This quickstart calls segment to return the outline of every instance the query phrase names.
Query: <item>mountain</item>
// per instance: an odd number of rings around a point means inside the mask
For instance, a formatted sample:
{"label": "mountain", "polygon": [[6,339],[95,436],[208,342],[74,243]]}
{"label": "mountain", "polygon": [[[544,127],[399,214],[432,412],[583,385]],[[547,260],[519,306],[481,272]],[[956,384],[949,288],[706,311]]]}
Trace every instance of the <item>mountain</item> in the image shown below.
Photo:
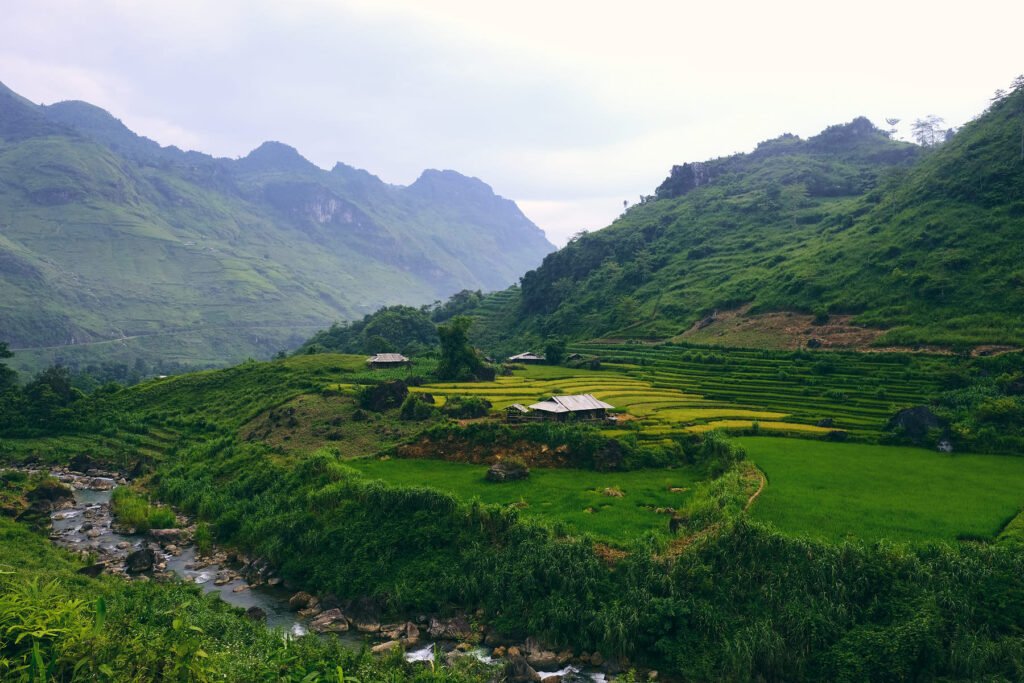
{"label": "mountain", "polygon": [[160,145],[136,134],[104,110],[82,101],[36,106],[0,84],[0,289],[0,331],[24,364],[57,360],[157,358],[203,365],[235,361],[295,345],[314,330],[336,320],[356,318],[383,305],[429,303],[463,289],[503,289],[554,248],[512,202],[498,196],[482,181],[451,171],[427,171],[409,187],[390,185],[369,173],[339,163],[330,172],[317,167],[288,145],[268,141],[240,160],[223,159]]}
{"label": "mountain", "polygon": [[675,167],[656,191],[605,229],[579,237],[521,278],[520,286],[484,299],[480,306],[479,342],[513,348],[560,336],[572,338],[673,339],[742,346],[797,347],[805,344],[844,347],[935,345],[945,346],[1024,345],[1024,148],[1024,88],[1015,89],[937,148],[924,148],[893,140],[862,117],[805,140],[789,134],[760,144],[753,152]]}

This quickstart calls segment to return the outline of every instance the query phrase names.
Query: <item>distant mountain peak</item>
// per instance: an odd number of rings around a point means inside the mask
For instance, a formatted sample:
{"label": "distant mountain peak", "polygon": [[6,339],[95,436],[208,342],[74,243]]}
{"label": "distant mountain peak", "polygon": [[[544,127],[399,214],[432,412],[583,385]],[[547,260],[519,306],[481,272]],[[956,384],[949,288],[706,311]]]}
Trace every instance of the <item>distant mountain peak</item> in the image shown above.
{"label": "distant mountain peak", "polygon": [[266,141],[243,158],[236,162],[243,171],[316,171],[320,169],[300,154],[297,149],[287,144],[276,141]]}
{"label": "distant mountain peak", "polygon": [[425,169],[413,184],[408,189],[417,194],[439,196],[449,196],[459,194],[471,194],[483,197],[493,197],[497,196],[490,185],[475,177],[467,176],[453,170]]}

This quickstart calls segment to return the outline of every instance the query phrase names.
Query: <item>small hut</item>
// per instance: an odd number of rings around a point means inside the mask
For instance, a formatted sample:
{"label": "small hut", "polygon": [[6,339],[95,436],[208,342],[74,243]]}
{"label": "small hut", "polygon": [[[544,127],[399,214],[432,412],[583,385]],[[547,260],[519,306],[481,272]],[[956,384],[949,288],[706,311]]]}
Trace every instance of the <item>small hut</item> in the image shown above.
{"label": "small hut", "polygon": [[506,360],[511,363],[536,364],[545,362],[546,358],[542,355],[535,354],[531,352],[525,352],[510,357]]}
{"label": "small hut", "polygon": [[382,369],[406,367],[411,366],[411,361],[403,355],[395,353],[381,353],[373,356],[367,359],[367,363],[371,369]]}
{"label": "small hut", "polygon": [[589,420],[600,420],[608,417],[607,411],[615,407],[602,401],[589,394],[581,395],[553,396],[546,400],[529,406],[530,410],[546,419],[565,420],[571,416],[576,419]]}
{"label": "small hut", "polygon": [[526,420],[530,412],[529,408],[521,404],[514,404],[507,407],[505,411],[506,421],[511,423],[520,422]]}

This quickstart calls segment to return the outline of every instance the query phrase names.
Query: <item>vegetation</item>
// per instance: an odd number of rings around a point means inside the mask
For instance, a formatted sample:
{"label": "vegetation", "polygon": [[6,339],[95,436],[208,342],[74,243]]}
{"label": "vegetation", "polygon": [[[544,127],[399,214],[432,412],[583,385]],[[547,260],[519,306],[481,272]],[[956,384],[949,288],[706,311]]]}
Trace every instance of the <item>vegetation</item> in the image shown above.
{"label": "vegetation", "polygon": [[133,528],[138,532],[143,533],[152,529],[159,529],[172,528],[177,525],[174,513],[169,508],[156,506],[150,503],[146,498],[127,487],[121,486],[114,490],[111,500],[111,509],[118,522],[127,527]]}
{"label": "vegetation", "polygon": [[407,306],[392,306],[382,308],[358,321],[348,324],[336,323],[327,330],[318,332],[300,347],[296,353],[316,353],[321,352],[374,354],[388,352],[398,352],[411,355],[434,349],[439,341],[436,327],[428,314],[426,307],[418,309]]}
{"label": "vegetation", "polygon": [[[760,410],[795,402],[785,415],[817,413],[799,381],[768,390],[780,371],[810,381],[814,390],[840,390],[835,420],[886,414],[892,400],[914,404],[938,393],[957,358],[771,353],[627,345],[613,348],[601,372],[538,365],[492,381],[411,386],[412,394],[434,393],[436,406],[453,396],[486,397],[496,410],[521,397],[592,389],[641,418],[606,429],[580,424],[530,423],[517,428],[487,421],[461,426],[431,417],[424,423],[400,421],[401,404],[376,413],[357,407],[359,388],[391,381],[365,368],[365,357],[319,353],[152,381],[103,397],[78,399],[72,406],[123,426],[106,438],[89,432],[30,440],[5,440],[0,458],[68,458],[84,449],[119,466],[151,469],[150,493],[198,517],[204,545],[213,541],[269,560],[290,583],[323,594],[373,598],[391,615],[483,608],[483,619],[510,637],[536,636],[553,644],[628,658],[681,678],[882,679],[910,669],[952,679],[1013,678],[1024,646],[1016,626],[1024,617],[1013,597],[1023,567],[1013,542],[985,543],[1016,510],[1003,502],[969,515],[950,534],[940,525],[908,546],[849,539],[813,540],[769,498],[775,486],[790,500],[814,500],[763,448],[789,440],[755,438],[735,448],[720,436],[696,437],[686,428],[723,419],[671,411]],[[263,644],[259,633],[211,626],[197,616],[194,644],[230,679],[250,678],[281,650],[268,646],[249,658],[247,642]],[[502,484],[485,483],[483,465],[393,457],[425,441],[510,457],[532,452],[530,479]],[[1016,479],[1011,460],[957,455],[949,462],[982,460],[976,481],[954,467],[944,478],[986,494]],[[171,653],[183,635],[152,611],[134,628],[155,630],[156,645]],[[156,606],[168,590],[182,603],[190,589],[116,584],[110,591],[136,591]],[[319,644],[290,649],[307,670],[329,671]],[[333,442],[311,430],[336,418],[359,439]],[[863,492],[865,520],[883,515],[869,480],[850,478]],[[572,461],[577,469],[549,469],[535,464],[543,452]],[[721,397],[747,385],[753,406],[732,407]],[[899,450],[853,444],[857,457],[882,459]],[[410,670],[367,669],[370,681],[415,674]],[[764,466],[770,482],[746,514],[761,481],[751,462]],[[693,407],[685,399],[708,400],[701,389],[727,405]],[[881,438],[881,424],[866,419],[862,435]],[[280,435],[295,433],[302,446],[286,449]],[[91,647],[108,659],[142,657]],[[117,646],[129,648],[135,631],[120,631]],[[405,666],[368,658],[356,667]],[[389,450],[391,460],[350,458]],[[885,388],[887,398],[859,390],[863,385]],[[780,532],[751,519],[779,519]],[[962,534],[978,534],[979,543],[956,543]],[[830,447],[822,441],[799,441],[809,448]],[[611,447],[620,461],[597,457]],[[850,517],[860,502],[843,500]],[[5,657],[24,662],[20,648]],[[612,467],[659,467],[602,472]]]}
{"label": "vegetation", "polygon": [[[1019,136],[1024,90],[1019,86],[949,141],[926,151],[893,141],[862,118],[806,140],[784,135],[749,154],[675,168],[666,182],[607,231],[579,237],[511,289],[490,297],[471,290],[424,309],[393,307],[323,333],[299,355],[92,392],[76,392],[66,370],[46,371],[24,387],[2,386],[0,460],[30,462],[98,461],[136,472],[146,489],[119,489],[114,506],[120,520],[141,527],[173,522],[155,498],[196,517],[198,544],[226,546],[266,560],[296,589],[374,602],[387,618],[471,612],[502,635],[643,664],[682,680],[1017,680],[1024,677],[1022,473],[1024,359],[1005,348],[969,349],[980,341],[1019,344],[1020,291],[1011,273],[1019,259]],[[0,520],[0,555],[13,573],[0,575],[0,664],[22,678],[154,678],[269,680],[285,675],[314,680],[355,672],[368,680],[494,678],[478,664],[428,673],[392,658],[342,652],[334,640],[285,641],[183,585],[130,584],[76,575],[77,561],[23,539],[25,529]],[[814,337],[789,350],[719,348],[680,341],[679,333],[708,321],[716,309],[750,317],[797,311],[800,328],[865,324],[888,328],[877,344],[946,344],[950,354],[830,352]],[[616,406],[613,421],[505,423],[497,419],[510,404],[587,392]],[[276,187],[273,173],[319,175],[289,151],[270,145],[237,162],[239,189],[284,201],[321,197]],[[497,377],[474,345],[496,350],[512,345],[583,356],[587,367],[531,366]],[[0,476],[0,509],[20,515],[46,479]],[[333,348],[365,353],[387,347],[420,351],[410,369],[370,371],[363,355],[322,353]],[[894,414],[908,408],[922,419],[926,449],[893,445],[911,432],[890,427]],[[486,465],[529,468],[528,479],[487,481]],[[418,190],[437,191],[455,179],[430,174]],[[31,116],[0,125],[33,131]]]}
{"label": "vegetation", "polygon": [[338,641],[310,636],[292,640],[244,617],[242,612],[213,597],[203,596],[198,588],[181,583],[127,582],[114,576],[91,579],[77,573],[80,561],[53,547],[46,538],[0,516],[0,679],[7,681],[202,681],[223,680],[338,681],[343,670],[347,680],[478,682],[488,680],[488,670],[470,657],[459,661],[454,668],[432,669],[407,664],[397,657],[380,658],[349,649]]}
{"label": "vegetation", "polygon": [[[19,354],[17,369],[31,373],[58,362],[69,367],[114,362],[132,366],[137,358],[202,367],[260,357],[295,347],[332,320],[356,318],[383,305],[399,302],[427,303],[465,288],[503,288],[553,248],[513,203],[495,195],[485,183],[450,171],[427,171],[409,187],[390,186],[367,172],[339,164],[329,172],[316,167],[288,145],[267,142],[242,159],[222,159],[160,146],[131,132],[105,111],[78,101],[42,107],[31,104],[0,85],[0,120],[21,122],[0,136],[0,176],[17,180],[0,186],[0,209],[5,223],[0,242],[0,288],[4,290],[0,329]],[[81,282],[89,282],[89,296],[82,297]]]}
{"label": "vegetation", "polygon": [[1018,189],[1024,180],[1019,141],[1024,98],[1022,82],[944,144],[927,150],[893,141],[863,118],[804,140],[788,134],[762,143],[751,153],[676,167],[654,196],[634,206],[608,228],[579,236],[522,278],[520,286],[484,300],[473,313],[481,317],[482,342],[510,350],[561,335],[577,340],[599,337],[644,339],[676,337],[717,311],[741,310],[748,319],[769,312],[794,311],[816,316],[851,314],[854,322],[885,332],[872,343],[883,345],[941,344],[950,347],[988,343],[1024,345],[1020,280],[1022,209]]}
{"label": "vegetation", "polygon": [[747,449],[750,459],[766,472],[769,483],[753,510],[753,518],[769,522],[788,533],[814,536],[833,541],[851,538],[915,542],[937,540],[993,540],[1012,517],[1024,508],[1024,496],[1018,484],[1024,474],[1024,458],[961,453],[945,454],[919,448],[827,443],[792,439],[744,438],[739,441]]}
{"label": "vegetation", "polygon": [[[351,462],[352,467],[369,478],[382,480],[393,486],[408,487],[426,486],[452,495],[466,504],[478,499],[482,504],[514,508],[521,518],[575,535],[590,535],[596,540],[627,548],[636,540],[649,533],[664,539],[669,537],[668,521],[672,511],[683,507],[698,475],[691,469],[647,469],[624,472],[603,472],[565,468],[531,468],[530,478],[494,485],[484,480],[487,466],[434,460],[379,459],[362,459]],[[623,495],[611,495],[612,490]]]}

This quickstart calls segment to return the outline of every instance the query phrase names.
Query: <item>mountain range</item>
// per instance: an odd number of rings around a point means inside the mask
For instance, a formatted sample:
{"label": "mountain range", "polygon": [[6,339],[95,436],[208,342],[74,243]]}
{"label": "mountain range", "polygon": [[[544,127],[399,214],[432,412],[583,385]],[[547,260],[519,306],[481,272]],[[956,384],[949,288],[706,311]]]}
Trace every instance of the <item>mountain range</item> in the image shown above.
{"label": "mountain range", "polygon": [[410,186],[389,185],[370,173],[341,163],[326,172],[281,142],[265,142],[243,158],[232,160],[160,145],[133,132],[105,110],[78,100],[38,106],[0,85],[0,333],[24,368],[56,361],[159,359],[198,365],[221,364],[292,347],[316,329],[336,320],[354,319],[385,304],[425,304],[464,289],[496,290],[506,287],[554,248],[511,200],[497,196],[485,182],[450,171],[427,170]]}

